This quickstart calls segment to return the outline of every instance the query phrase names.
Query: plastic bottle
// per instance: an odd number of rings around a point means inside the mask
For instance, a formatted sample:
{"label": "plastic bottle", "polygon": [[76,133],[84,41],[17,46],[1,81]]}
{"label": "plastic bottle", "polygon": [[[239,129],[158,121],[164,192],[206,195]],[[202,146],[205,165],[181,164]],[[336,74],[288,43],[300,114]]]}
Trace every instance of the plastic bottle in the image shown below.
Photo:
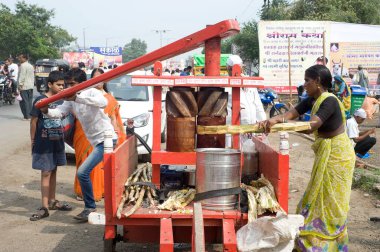
{"label": "plastic bottle", "polygon": [[289,134],[286,132],[280,132],[280,142],[279,149],[280,153],[284,155],[288,155],[289,153],[289,144],[288,140],[289,138]]}
{"label": "plastic bottle", "polygon": [[247,139],[247,140],[243,142],[242,151],[243,149],[243,162],[242,177],[248,177],[253,180],[257,174],[258,170],[258,154],[255,147],[255,143],[251,139]]}
{"label": "plastic bottle", "polygon": [[113,132],[112,130],[108,130],[104,132],[104,153],[111,153],[113,150]]}

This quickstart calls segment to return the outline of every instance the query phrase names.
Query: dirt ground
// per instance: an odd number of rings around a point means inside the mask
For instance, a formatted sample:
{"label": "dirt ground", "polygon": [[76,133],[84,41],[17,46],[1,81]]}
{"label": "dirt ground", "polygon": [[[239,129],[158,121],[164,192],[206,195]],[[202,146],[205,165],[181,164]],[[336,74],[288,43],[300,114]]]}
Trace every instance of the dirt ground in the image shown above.
{"label": "dirt ground", "polygon": [[[75,200],[73,193],[73,185],[75,170],[74,162],[70,161],[67,166],[58,169],[57,199],[69,202],[75,209],[69,212],[50,211],[50,217],[36,222],[29,221],[30,216],[40,205],[40,173],[31,168],[31,161],[30,148],[27,137],[23,144],[16,148],[8,155],[0,159],[1,174],[0,179],[0,251],[103,251],[103,227],[86,224],[78,224],[71,218],[83,209],[83,202]],[[365,196],[365,193],[359,190],[353,190],[351,196],[351,210],[349,216],[350,251],[380,251],[380,222],[369,222],[369,217],[380,217],[380,208],[375,208],[372,202],[376,199],[372,196]],[[290,213],[294,213],[296,205],[305,189],[309,179],[314,156],[310,148],[311,143],[307,140],[298,136],[290,135],[290,150]],[[375,153],[370,161],[380,165],[379,158],[379,143],[375,149]],[[278,146],[279,135],[273,134],[269,140],[274,147]],[[118,251],[131,251],[130,247],[120,242],[117,246]],[[154,247],[146,245],[132,251],[153,251]],[[104,211],[103,200],[98,203],[98,212]],[[379,141],[380,129],[377,129],[377,137]],[[25,124],[24,130],[28,130],[29,125]]]}

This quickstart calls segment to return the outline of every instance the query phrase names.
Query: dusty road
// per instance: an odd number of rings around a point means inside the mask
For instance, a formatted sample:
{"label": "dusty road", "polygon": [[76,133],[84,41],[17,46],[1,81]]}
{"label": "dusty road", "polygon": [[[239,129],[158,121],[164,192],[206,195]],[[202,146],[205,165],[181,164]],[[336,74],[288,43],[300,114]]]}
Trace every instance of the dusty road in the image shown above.
{"label": "dusty road", "polygon": [[[75,171],[75,167],[72,161],[65,167],[60,167],[58,171],[57,199],[70,202],[74,207],[73,212],[66,212],[50,211],[50,217],[36,222],[29,221],[30,216],[40,205],[40,173],[31,169],[31,160],[29,140],[29,123],[21,120],[21,115],[17,104],[10,107],[0,107],[0,142],[1,146],[0,161],[1,174],[0,179],[0,251],[103,251],[103,227],[86,224],[78,224],[71,218],[83,209],[83,203],[74,199],[73,192],[73,182]],[[351,200],[351,209],[349,219],[350,251],[380,251],[380,223],[373,223],[368,220],[370,216],[380,216],[380,210],[373,207],[371,197],[364,197],[364,192],[353,190]],[[293,147],[291,151],[290,190],[290,212],[294,213],[296,205],[306,187],[310,174],[313,159],[313,155],[308,141],[300,137],[292,136],[290,142]],[[278,135],[272,135],[270,141],[273,146],[278,146]],[[118,251],[131,251],[125,244],[118,243]],[[151,245],[132,251],[153,251]],[[103,202],[99,202],[98,211],[103,211]]]}

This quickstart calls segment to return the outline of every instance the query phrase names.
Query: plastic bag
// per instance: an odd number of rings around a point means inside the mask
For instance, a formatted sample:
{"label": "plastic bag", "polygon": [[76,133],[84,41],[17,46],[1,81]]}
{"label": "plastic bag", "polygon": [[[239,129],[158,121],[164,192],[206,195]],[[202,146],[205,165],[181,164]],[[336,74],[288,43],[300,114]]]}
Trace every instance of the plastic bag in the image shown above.
{"label": "plastic bag", "polygon": [[301,215],[288,215],[280,213],[275,217],[262,217],[244,226],[237,231],[237,241],[238,251],[243,252],[257,252],[255,251],[264,252],[291,252],[294,247],[294,240],[299,233],[299,227],[304,226],[304,217]]}
{"label": "plastic bag", "polygon": [[16,97],[17,102],[18,101],[22,101],[22,98],[20,94],[19,93]]}

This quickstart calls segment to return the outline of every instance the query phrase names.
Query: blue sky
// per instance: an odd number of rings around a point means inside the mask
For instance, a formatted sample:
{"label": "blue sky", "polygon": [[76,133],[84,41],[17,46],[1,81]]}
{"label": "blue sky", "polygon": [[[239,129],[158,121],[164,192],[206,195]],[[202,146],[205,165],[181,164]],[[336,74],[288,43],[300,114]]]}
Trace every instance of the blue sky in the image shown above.
{"label": "blue sky", "polygon": [[[241,23],[254,19],[258,19],[257,14],[263,3],[263,0],[213,0],[207,1],[203,0],[181,1],[165,0],[137,1],[117,0],[111,1],[71,0],[30,0],[25,2],[32,4],[36,4],[47,9],[55,9],[55,16],[51,23],[60,26],[76,37],[79,45],[83,47],[84,38],[83,31],[85,32],[85,39],[86,47],[95,46],[117,46],[123,46],[133,38],[141,39],[146,41],[148,45],[148,52],[152,51],[160,47],[161,40],[160,33],[155,32],[155,30],[168,30],[162,33],[162,45],[165,45],[199,30],[204,28],[208,24],[213,24],[226,19],[236,19]],[[4,4],[13,9],[17,0],[2,0]]]}

